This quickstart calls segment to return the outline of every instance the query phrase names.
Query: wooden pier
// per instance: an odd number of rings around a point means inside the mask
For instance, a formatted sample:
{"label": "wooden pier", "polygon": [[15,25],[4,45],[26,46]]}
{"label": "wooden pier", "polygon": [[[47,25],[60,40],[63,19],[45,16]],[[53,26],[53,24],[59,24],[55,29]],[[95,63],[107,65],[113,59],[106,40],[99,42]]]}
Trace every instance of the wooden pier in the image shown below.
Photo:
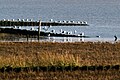
{"label": "wooden pier", "polygon": [[38,34],[38,31],[30,30],[22,29],[24,30],[19,29],[9,28],[0,28],[0,33],[4,33],[13,34],[21,35],[25,35],[36,36],[34,37],[39,36],[37,35],[42,36],[47,36],[48,34],[42,31],[40,31],[40,34]]}
{"label": "wooden pier", "polygon": [[24,30],[19,29],[9,28],[0,28],[0,33],[4,33],[13,34],[22,35],[20,36],[24,35],[28,36],[27,35],[35,37],[38,37],[38,41],[40,38],[40,36],[53,37],[74,37],[87,38],[93,38],[91,37],[95,38],[95,37],[99,38],[101,36],[90,36],[79,34],[70,34],[58,33],[48,32],[40,31],[32,30],[28,30],[22,29]]}
{"label": "wooden pier", "polygon": [[[0,21],[0,26],[7,26],[5,27],[10,26],[39,26],[39,21],[9,21],[5,20],[7,21],[1,20]],[[49,22],[51,21],[45,22],[41,21],[41,26],[88,26],[88,24],[84,22],[83,23],[71,22]]]}
{"label": "wooden pier", "polygon": [[[15,20],[7,20],[3,19],[5,20],[0,20],[0,33],[6,33],[13,34],[26,35],[28,40],[28,35],[33,36],[38,36],[38,42],[40,40],[40,36],[47,36],[62,37],[89,37],[87,36],[74,35],[70,34],[62,34],[47,32],[48,33],[41,31],[41,26],[69,26],[67,27],[72,26],[90,26],[86,23],[88,22],[83,21],[85,22],[81,22],[67,21],[62,21],[64,22],[60,21],[45,21],[47,22],[43,21],[39,20],[40,21],[35,21],[29,20],[31,21],[27,20],[19,20],[21,19]],[[33,26],[38,26],[38,30],[36,31],[32,30],[28,30],[16,29],[15,26],[30,26],[35,27]],[[12,26],[14,27],[9,27]]]}

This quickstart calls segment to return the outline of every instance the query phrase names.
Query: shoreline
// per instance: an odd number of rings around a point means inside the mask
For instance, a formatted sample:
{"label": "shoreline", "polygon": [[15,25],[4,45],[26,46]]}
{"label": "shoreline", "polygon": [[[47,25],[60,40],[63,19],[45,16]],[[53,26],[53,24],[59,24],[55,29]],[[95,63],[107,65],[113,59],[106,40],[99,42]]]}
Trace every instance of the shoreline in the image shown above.
{"label": "shoreline", "polygon": [[[110,42],[111,43],[120,42],[119,37],[117,41],[114,40],[114,36],[113,38],[105,38],[101,37],[97,38],[87,38],[73,37],[47,37],[44,36],[40,37],[39,43],[40,42],[60,42],[64,43],[65,41],[65,43],[70,42],[70,43],[79,42]],[[38,41],[37,37],[33,36],[20,35],[16,34],[17,35],[14,34],[0,33],[0,42],[38,42]]]}

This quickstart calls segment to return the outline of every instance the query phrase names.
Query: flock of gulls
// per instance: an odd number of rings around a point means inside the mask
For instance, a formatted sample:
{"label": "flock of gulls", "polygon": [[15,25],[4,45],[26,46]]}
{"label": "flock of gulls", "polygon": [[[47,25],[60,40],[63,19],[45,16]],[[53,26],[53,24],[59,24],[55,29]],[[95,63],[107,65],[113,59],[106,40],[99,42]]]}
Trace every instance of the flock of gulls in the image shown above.
{"label": "flock of gulls", "polygon": [[[49,25],[51,26],[41,26],[41,31],[39,32],[43,32],[44,30],[44,34],[47,34],[47,36],[52,37],[78,37],[82,38],[80,37],[87,38],[93,38],[94,37],[94,38],[98,37],[99,39],[100,36],[93,36],[85,35],[85,33],[84,32],[78,33],[77,30],[66,31],[62,29],[61,29],[58,31],[57,31],[54,29],[49,29],[53,26]],[[38,27],[36,26],[37,27],[33,26],[29,27],[29,25],[27,28],[23,26],[24,27],[20,26],[15,26],[17,25],[13,26],[7,26],[9,27],[3,26],[5,28],[12,28],[14,30],[22,30],[20,31],[25,30],[29,32],[33,31],[37,33],[38,31]],[[84,24],[88,25],[87,21],[65,21],[67,20],[59,21],[55,21],[52,19],[51,19],[48,21],[45,22],[51,23],[55,23],[68,24]],[[37,22],[32,19],[16,19],[18,20],[13,19],[9,20],[11,19],[4,19],[0,21],[6,21],[21,22]],[[115,41],[117,41],[117,36],[113,36],[115,37]],[[42,21],[43,23],[46,21]],[[2,28],[1,26],[0,28]]]}
{"label": "flock of gulls", "polygon": [[[41,26],[41,29],[46,33],[44,34],[48,34],[48,36],[61,37],[78,37],[91,38],[92,36],[86,36],[84,32],[78,33],[78,35],[76,30],[72,31],[74,30],[70,31],[66,31],[62,29],[59,30],[59,32],[57,32],[53,29],[50,31],[49,29],[53,26],[49,25],[51,26]],[[87,21],[65,21],[67,20],[59,21],[55,21],[52,19],[50,19],[50,20],[46,22],[50,23],[54,23],[69,24],[83,24],[88,25]],[[4,27],[1,26],[0,28],[13,28],[15,30],[16,29],[23,30],[32,31],[36,31],[37,32],[38,30],[39,29],[34,26],[30,27],[29,28],[28,30],[25,26],[24,28],[21,26],[14,26],[10,27],[12,26],[8,27],[2,26]],[[13,21],[24,22],[36,22],[32,20],[34,19],[16,19],[18,20],[13,19],[9,20],[11,19],[4,19],[0,21],[11,21],[15,22]],[[118,41],[116,40],[118,39],[116,35],[114,37],[114,41]],[[95,37],[101,37],[99,36],[93,36]],[[43,20],[42,22],[44,22]]]}

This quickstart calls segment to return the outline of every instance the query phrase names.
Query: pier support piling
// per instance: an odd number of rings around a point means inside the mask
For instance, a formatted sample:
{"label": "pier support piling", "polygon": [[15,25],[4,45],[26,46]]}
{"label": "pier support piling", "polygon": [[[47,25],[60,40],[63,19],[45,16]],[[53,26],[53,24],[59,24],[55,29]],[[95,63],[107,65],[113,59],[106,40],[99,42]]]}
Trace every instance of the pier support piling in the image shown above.
{"label": "pier support piling", "polygon": [[38,32],[38,42],[40,40],[40,36],[41,26],[41,20],[39,20]]}

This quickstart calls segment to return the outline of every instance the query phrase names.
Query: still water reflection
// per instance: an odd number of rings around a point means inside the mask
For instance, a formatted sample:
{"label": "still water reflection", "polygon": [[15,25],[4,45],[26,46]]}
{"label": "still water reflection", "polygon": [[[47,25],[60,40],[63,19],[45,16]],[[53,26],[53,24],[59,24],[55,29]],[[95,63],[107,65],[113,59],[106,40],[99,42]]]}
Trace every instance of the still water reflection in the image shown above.
{"label": "still water reflection", "polygon": [[[110,42],[114,42],[114,38],[86,38],[72,37],[40,37],[39,43],[40,42],[89,42],[87,41],[94,42],[99,42],[97,41],[102,42],[107,42],[105,41]],[[28,37],[30,38],[28,38],[24,36],[25,37],[16,36],[10,35],[12,36],[6,36],[2,37],[4,36],[0,37],[0,42],[38,42],[38,38]]]}

